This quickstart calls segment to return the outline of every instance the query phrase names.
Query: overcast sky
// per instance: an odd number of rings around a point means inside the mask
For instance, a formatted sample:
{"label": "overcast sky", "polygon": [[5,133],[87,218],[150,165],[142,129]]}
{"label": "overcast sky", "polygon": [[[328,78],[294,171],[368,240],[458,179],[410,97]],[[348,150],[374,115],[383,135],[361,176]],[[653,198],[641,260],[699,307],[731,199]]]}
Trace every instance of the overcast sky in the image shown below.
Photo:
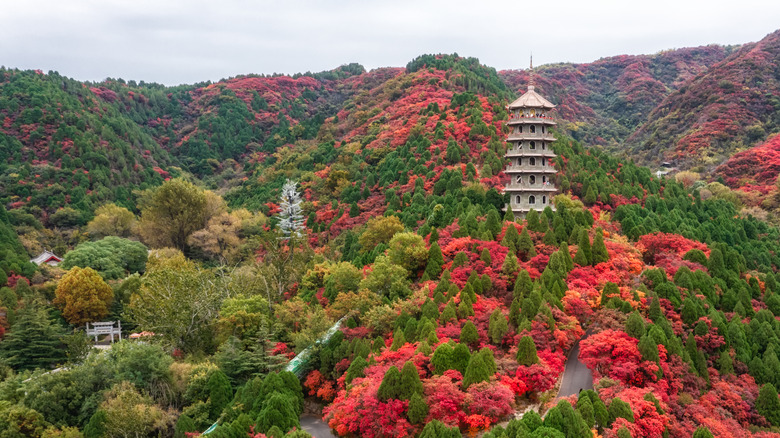
{"label": "overcast sky", "polygon": [[620,54],[649,54],[668,49],[711,44],[738,44],[755,41],[780,28],[780,1],[774,0],[652,0],[479,1],[375,0],[266,1],[251,0],[4,0],[0,6],[0,65],[25,69],[56,70],[61,74],[83,80],[100,80],[110,77],[158,82],[170,85],[213,80],[249,73],[288,73],[328,70],[355,61],[369,69],[388,66],[402,66],[418,55],[428,53],[452,53],[479,58],[481,62],[499,69],[526,68],[532,51],[535,65],[559,62],[585,62]]}

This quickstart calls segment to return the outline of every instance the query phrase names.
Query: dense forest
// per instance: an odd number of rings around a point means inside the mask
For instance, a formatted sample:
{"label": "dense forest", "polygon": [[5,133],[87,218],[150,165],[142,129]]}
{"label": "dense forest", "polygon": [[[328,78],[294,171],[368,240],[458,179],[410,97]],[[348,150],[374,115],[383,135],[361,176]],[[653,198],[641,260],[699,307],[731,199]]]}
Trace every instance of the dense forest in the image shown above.
{"label": "dense forest", "polygon": [[[584,65],[547,65],[533,71],[536,88],[557,105],[555,206],[517,218],[505,210],[506,103],[529,83],[528,71],[501,72],[459,55],[423,55],[401,68],[366,69],[353,63],[331,71],[290,76],[242,76],[217,82],[174,87],[112,79],[86,84],[53,73],[0,69],[0,410],[0,437],[195,436],[208,429],[210,437],[306,437],[300,415],[314,413],[340,437],[709,437],[780,436],[780,277],[778,150],[771,107],[778,92],[776,74],[759,67],[780,54],[774,33],[761,42],[736,48],[711,46],[637,57],[615,57]],[[679,114],[713,111],[690,102],[712,83],[727,91],[723,77],[741,77],[744,65],[756,67],[750,91],[732,85],[733,93],[761,94],[755,106],[725,95],[710,98],[751,117],[733,116],[740,127],[711,134],[720,142],[697,150],[685,136],[707,133]],[[580,361],[592,371],[594,388],[557,398],[566,359],[578,341]],[[116,321],[141,339],[117,342],[97,351],[83,329],[87,322]],[[667,176],[643,166],[646,151],[677,153],[684,143],[690,156]],[[28,261],[46,248],[63,257],[58,267]],[[291,359],[306,350],[303,366],[288,370]]]}

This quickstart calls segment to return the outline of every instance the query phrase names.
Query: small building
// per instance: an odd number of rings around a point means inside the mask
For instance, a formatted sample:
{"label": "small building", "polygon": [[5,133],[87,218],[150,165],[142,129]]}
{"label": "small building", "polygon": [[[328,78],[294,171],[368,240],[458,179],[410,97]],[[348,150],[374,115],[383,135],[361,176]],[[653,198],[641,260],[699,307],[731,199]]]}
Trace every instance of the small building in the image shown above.
{"label": "small building", "polygon": [[56,266],[62,262],[62,258],[59,257],[52,252],[48,251],[49,250],[45,250],[41,254],[34,258],[29,261],[39,266],[42,264],[46,264],[50,266]]}
{"label": "small building", "polygon": [[555,106],[536,92],[533,85],[529,85],[527,92],[509,105],[509,120],[507,124],[510,129],[507,139],[507,152],[505,156],[510,162],[504,171],[510,179],[503,191],[509,195],[509,203],[507,208],[511,208],[515,216],[524,217],[532,208],[538,211],[544,210],[548,206],[554,210],[555,208],[551,201],[557,190],[553,182],[553,177],[557,173],[553,161],[556,157],[549,146],[556,140],[549,130],[557,124],[548,114]]}

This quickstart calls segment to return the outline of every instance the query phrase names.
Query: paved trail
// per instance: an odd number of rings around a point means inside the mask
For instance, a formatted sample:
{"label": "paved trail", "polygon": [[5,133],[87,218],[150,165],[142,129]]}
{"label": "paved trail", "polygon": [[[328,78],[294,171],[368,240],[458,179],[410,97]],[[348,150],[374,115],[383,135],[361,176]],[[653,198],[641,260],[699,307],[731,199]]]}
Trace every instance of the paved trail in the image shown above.
{"label": "paved trail", "polygon": [[[578,340],[570,352],[565,365],[564,373],[557,398],[566,397],[570,395],[578,394],[580,390],[593,389],[593,377],[591,371],[579,359],[579,342]],[[587,338],[587,333],[581,340]]]}
{"label": "paved trail", "polygon": [[320,417],[306,414],[306,415],[301,416],[300,421],[301,427],[315,438],[336,438],[327,424],[322,421]]}

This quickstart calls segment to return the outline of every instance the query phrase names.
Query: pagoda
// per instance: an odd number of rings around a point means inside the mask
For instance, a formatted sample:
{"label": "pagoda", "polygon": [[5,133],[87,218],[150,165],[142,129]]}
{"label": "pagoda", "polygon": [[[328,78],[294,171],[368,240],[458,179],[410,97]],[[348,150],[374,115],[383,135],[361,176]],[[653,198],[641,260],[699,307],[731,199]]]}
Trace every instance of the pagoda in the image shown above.
{"label": "pagoda", "polygon": [[524,217],[532,208],[539,211],[549,207],[556,210],[550,199],[558,192],[552,180],[557,171],[554,166],[553,161],[556,156],[551,149],[551,144],[555,139],[549,129],[557,124],[547,113],[556,106],[536,92],[533,85],[529,85],[527,92],[509,105],[509,120],[507,124],[510,129],[507,139],[507,152],[505,156],[509,163],[503,172],[511,178],[503,190],[510,196],[507,208],[511,208],[515,216]]}

